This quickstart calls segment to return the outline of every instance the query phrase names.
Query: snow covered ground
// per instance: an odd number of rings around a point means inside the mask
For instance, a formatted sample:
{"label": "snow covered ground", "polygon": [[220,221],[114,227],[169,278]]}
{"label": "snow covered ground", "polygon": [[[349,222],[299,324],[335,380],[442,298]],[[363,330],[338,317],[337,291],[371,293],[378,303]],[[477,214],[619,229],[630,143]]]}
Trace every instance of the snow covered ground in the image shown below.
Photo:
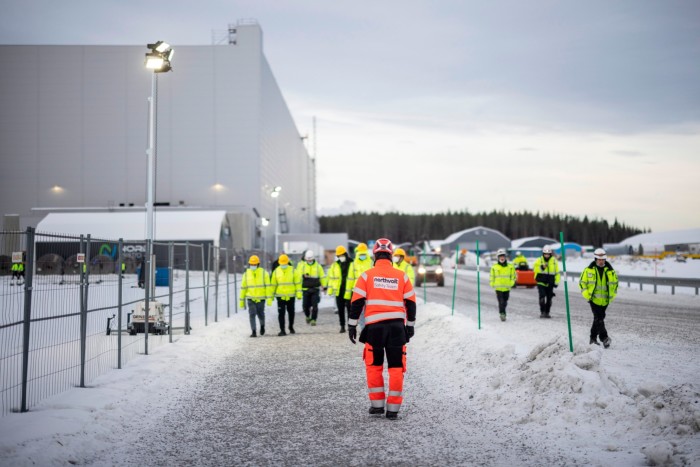
{"label": "snow covered ground", "polygon": [[[516,290],[507,323],[500,323],[485,290],[480,330],[471,308],[458,305],[453,315],[450,308],[431,299],[419,304],[416,335],[409,345],[404,406],[396,423],[369,416],[360,346],[354,346],[340,333],[331,298],[323,297],[318,327],[307,326],[297,312],[296,334],[279,338],[276,312],[268,308],[266,336],[251,340],[247,312],[241,312],[153,350],[150,355],[134,359],[123,369],[100,376],[85,389],[75,388],[41,402],[29,412],[0,417],[0,465],[475,465],[700,465],[700,298],[690,295],[656,296],[633,289],[623,289],[620,300],[647,305],[660,313],[679,309],[686,327],[676,340],[672,328],[657,332],[646,321],[622,320],[611,313],[614,341],[610,350],[587,345],[586,327],[574,328],[575,351],[571,353],[562,319],[536,320],[515,300],[529,298],[533,290]],[[466,271],[460,271],[460,280],[474,280]],[[371,449],[379,438],[384,448]]]}

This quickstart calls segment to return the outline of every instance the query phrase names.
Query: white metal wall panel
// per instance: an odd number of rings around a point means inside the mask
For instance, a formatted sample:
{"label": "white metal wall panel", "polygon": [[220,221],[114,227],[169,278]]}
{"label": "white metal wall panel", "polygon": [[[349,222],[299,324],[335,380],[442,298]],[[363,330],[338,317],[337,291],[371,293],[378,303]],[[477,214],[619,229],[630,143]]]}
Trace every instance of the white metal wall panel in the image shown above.
{"label": "white metal wall panel", "polygon": [[[142,65],[146,48],[137,46],[0,46],[0,161],[0,210],[3,214],[17,212],[29,220],[33,207],[106,207],[122,203],[143,206],[146,198],[147,118],[152,74]],[[313,231],[315,223],[308,215],[316,204],[309,196],[309,157],[262,51],[262,33],[258,25],[239,25],[236,45],[202,46],[176,46],[172,72],[158,75],[158,148],[156,201],[193,206],[232,208],[251,214],[254,207],[264,216],[274,218],[274,203],[268,192],[275,185],[284,186],[279,206],[286,208],[293,231]],[[268,228],[267,244],[271,246],[275,232]]]}

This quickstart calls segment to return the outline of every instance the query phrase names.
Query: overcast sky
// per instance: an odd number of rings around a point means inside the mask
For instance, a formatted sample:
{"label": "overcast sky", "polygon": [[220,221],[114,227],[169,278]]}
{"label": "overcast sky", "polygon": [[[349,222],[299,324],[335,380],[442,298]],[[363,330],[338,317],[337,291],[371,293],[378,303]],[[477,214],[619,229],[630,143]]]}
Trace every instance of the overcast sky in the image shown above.
{"label": "overcast sky", "polygon": [[342,2],[322,0],[168,0],[3,0],[0,18],[0,44],[144,44],[161,39],[176,45],[205,45],[221,38],[229,23],[254,18],[263,28],[265,54],[302,135],[312,136],[312,118],[316,116],[316,147],[319,212],[328,214],[349,209],[416,213],[467,209],[473,212],[495,209],[549,212],[604,218],[656,231],[700,227],[700,1],[599,0],[583,1],[383,0]]}

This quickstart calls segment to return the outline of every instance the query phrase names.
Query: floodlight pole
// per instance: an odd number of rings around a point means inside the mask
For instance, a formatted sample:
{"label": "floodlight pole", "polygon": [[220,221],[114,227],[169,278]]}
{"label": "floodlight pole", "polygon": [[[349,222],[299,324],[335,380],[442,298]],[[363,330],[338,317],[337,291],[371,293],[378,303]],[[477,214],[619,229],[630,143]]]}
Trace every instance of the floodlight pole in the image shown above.
{"label": "floodlight pole", "polygon": [[278,242],[279,235],[280,231],[279,220],[279,199],[280,193],[282,189],[280,186],[276,186],[270,193],[270,196],[274,198],[275,202],[275,226],[274,237],[275,241],[273,254],[275,255],[279,253]]}
{"label": "floodlight pole", "polygon": [[147,201],[146,205],[147,217],[146,227],[147,231],[147,253],[146,264],[147,268],[146,273],[148,277],[147,283],[151,292],[151,296],[154,296],[155,289],[152,274],[151,255],[152,257],[152,245],[154,238],[154,227],[155,169],[156,145],[156,126],[155,122],[156,118],[157,94],[157,74],[154,70],[152,74],[151,93],[149,100],[149,143],[147,152],[148,156],[147,173]]}

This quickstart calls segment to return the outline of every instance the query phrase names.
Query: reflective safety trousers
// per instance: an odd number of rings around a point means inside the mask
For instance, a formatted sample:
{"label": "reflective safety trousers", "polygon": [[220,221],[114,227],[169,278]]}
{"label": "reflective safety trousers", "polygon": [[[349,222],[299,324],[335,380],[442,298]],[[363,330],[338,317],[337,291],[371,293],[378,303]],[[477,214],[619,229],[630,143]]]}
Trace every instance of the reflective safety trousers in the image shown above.
{"label": "reflective safety trousers", "polygon": [[[404,374],[406,370],[406,345],[405,327],[402,321],[397,320],[368,325],[365,330],[367,337],[363,354],[366,372],[369,399],[371,406],[375,408],[385,408],[389,411],[398,412],[403,401],[403,390]],[[385,354],[387,362],[389,378],[388,393],[386,391],[383,371]]]}

